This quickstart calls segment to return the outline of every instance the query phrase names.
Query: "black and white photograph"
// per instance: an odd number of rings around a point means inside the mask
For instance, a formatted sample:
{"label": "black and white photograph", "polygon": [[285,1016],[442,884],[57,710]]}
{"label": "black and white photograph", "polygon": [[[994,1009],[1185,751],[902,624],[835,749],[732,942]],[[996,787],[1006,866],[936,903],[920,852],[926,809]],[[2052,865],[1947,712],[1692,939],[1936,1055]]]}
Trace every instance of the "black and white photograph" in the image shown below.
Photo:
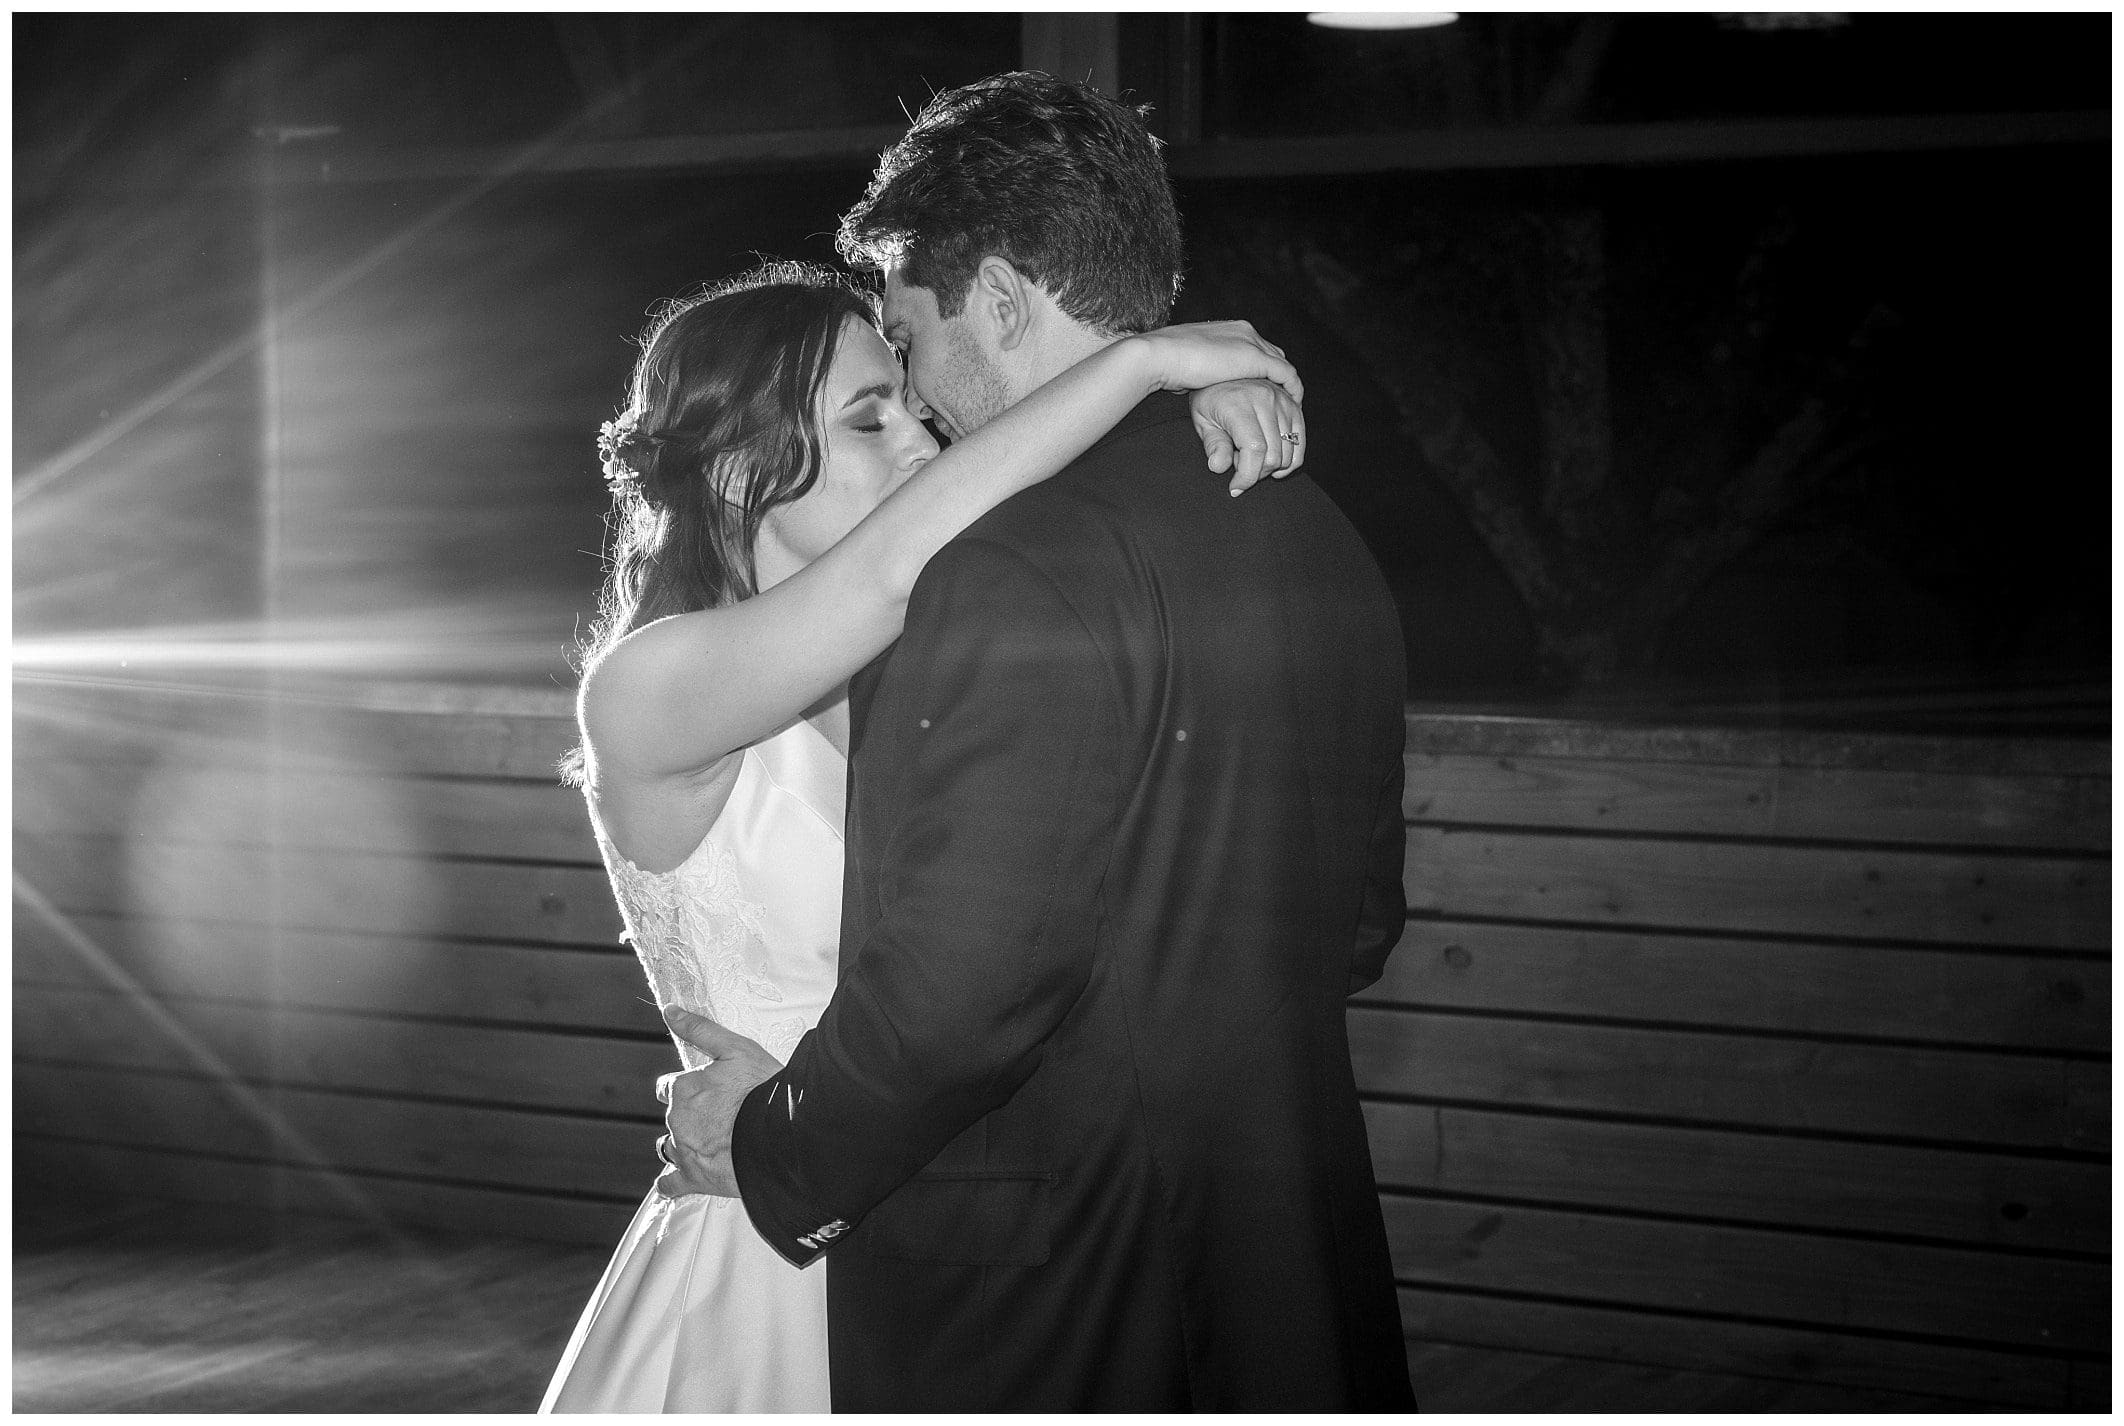
{"label": "black and white photograph", "polygon": [[12,1410],[21,1413],[579,1413],[2110,1414],[2114,15],[2080,3],[2053,10],[222,10],[13,10]]}

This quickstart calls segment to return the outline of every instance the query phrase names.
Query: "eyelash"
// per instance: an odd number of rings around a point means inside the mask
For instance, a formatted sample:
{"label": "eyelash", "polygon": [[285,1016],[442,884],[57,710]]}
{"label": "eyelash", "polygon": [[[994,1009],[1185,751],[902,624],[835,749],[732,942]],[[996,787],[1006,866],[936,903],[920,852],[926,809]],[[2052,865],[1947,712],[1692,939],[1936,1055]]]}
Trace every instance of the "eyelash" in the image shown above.
{"label": "eyelash", "polygon": [[855,425],[854,430],[865,433],[877,433],[882,431],[885,423],[879,422]]}

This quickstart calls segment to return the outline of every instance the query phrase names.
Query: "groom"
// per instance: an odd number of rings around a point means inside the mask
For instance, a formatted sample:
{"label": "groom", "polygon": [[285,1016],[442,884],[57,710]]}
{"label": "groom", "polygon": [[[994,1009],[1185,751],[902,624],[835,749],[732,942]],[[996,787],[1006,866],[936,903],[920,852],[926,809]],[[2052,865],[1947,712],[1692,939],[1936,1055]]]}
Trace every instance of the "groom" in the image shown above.
{"label": "groom", "polygon": [[[840,988],[786,1065],[701,1017],[672,1012],[672,1027],[718,1058],[671,1084],[672,1190],[738,1194],[764,1239],[798,1265],[826,1255],[835,1410],[1347,1410],[1412,1408],[1394,1289],[1346,1036],[1343,997],[1377,978],[1401,928],[1402,652],[1395,610],[1367,550],[1326,497],[1302,475],[1231,500],[1203,463],[1182,397],[1154,395],[1073,466],[980,519],[928,564],[895,649],[855,681]],[[887,337],[906,350],[911,382],[949,434],[969,432],[1108,340],[1164,322],[1181,269],[1178,221],[1158,151],[1135,113],[1079,84],[1013,73],[939,95],[891,151],[840,232],[844,255],[884,268]]]}

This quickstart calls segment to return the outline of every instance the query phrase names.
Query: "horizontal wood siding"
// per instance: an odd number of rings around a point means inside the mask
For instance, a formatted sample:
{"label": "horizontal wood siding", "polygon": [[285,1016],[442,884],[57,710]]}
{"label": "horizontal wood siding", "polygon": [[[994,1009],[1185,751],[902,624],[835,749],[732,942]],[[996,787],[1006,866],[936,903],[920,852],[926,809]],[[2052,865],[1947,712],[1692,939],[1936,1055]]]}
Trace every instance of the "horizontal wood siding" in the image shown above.
{"label": "horizontal wood siding", "polygon": [[1521,1202],[1563,1201],[1594,1210],[1871,1233],[1883,1236],[2080,1253],[2108,1250],[2109,1165],[1968,1151],[1603,1119],[1567,1119],[1531,1112],[1372,1102],[1365,1106],[1380,1185],[1405,1192]]}
{"label": "horizontal wood siding", "polygon": [[2061,856],[1744,841],[1704,841],[1418,824],[1411,829],[1404,875],[1412,910],[1524,921],[1694,929],[1713,919],[1720,929],[1761,934],[1948,944],[1993,944],[2079,950],[2107,948],[2107,862],[2085,853]]}
{"label": "horizontal wood siding", "polygon": [[1409,929],[1382,979],[1352,1004],[1351,1041],[1412,1337],[1435,1341],[1916,1392],[1996,1406],[2106,1407],[2109,1317],[2109,793],[2107,745],[1657,728],[1412,715],[1407,766]]}
{"label": "horizontal wood siding", "polygon": [[2101,1054],[2110,1044],[2110,967],[2107,957],[2025,951],[2016,954],[1706,934],[1624,931],[1430,916],[1411,923],[1379,983],[1365,992],[1364,1002],[1503,1014],[1548,1013],[1589,1020],[1631,1020],[1656,1005],[1658,1022],[1674,1026]]}
{"label": "horizontal wood siding", "polygon": [[399,688],[361,699],[26,687],[17,688],[15,763],[15,1034],[18,1168],[32,1182],[80,1174],[203,1201],[233,1201],[604,1244],[614,1242],[656,1174],[654,1078],[677,1063],[616,913],[578,795],[559,784],[555,765],[574,740],[563,696]]}
{"label": "horizontal wood siding", "polygon": [[[2107,745],[1627,726],[1411,712],[1408,767],[1410,926],[1383,979],[1353,1001],[1348,1028],[1410,1333],[1424,1341],[1930,1395],[1974,1405],[2106,1410],[2109,1324],[2109,786]],[[17,684],[15,735],[15,1101],[19,1184],[128,1183],[167,1195],[602,1243],[613,1242],[655,1174],[653,1077],[676,1064],[614,911],[578,799],[553,777],[573,731],[561,694],[409,688],[275,697]]]}

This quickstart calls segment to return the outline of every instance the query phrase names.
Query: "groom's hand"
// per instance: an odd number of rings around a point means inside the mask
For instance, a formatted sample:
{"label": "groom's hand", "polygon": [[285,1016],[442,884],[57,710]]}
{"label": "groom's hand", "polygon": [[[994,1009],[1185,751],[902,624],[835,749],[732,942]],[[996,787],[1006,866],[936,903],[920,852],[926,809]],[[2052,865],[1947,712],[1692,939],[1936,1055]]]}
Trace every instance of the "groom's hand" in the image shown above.
{"label": "groom's hand", "polygon": [[661,1013],[675,1035],[713,1058],[713,1064],[660,1077],[657,1086],[658,1097],[667,1105],[665,1120],[668,1132],[660,1149],[668,1166],[655,1185],[667,1198],[692,1193],[740,1197],[730,1160],[731,1133],[737,1113],[748,1092],[783,1068],[781,1063],[753,1041],[729,1031],[708,1018],[674,1006],[664,1006]]}

